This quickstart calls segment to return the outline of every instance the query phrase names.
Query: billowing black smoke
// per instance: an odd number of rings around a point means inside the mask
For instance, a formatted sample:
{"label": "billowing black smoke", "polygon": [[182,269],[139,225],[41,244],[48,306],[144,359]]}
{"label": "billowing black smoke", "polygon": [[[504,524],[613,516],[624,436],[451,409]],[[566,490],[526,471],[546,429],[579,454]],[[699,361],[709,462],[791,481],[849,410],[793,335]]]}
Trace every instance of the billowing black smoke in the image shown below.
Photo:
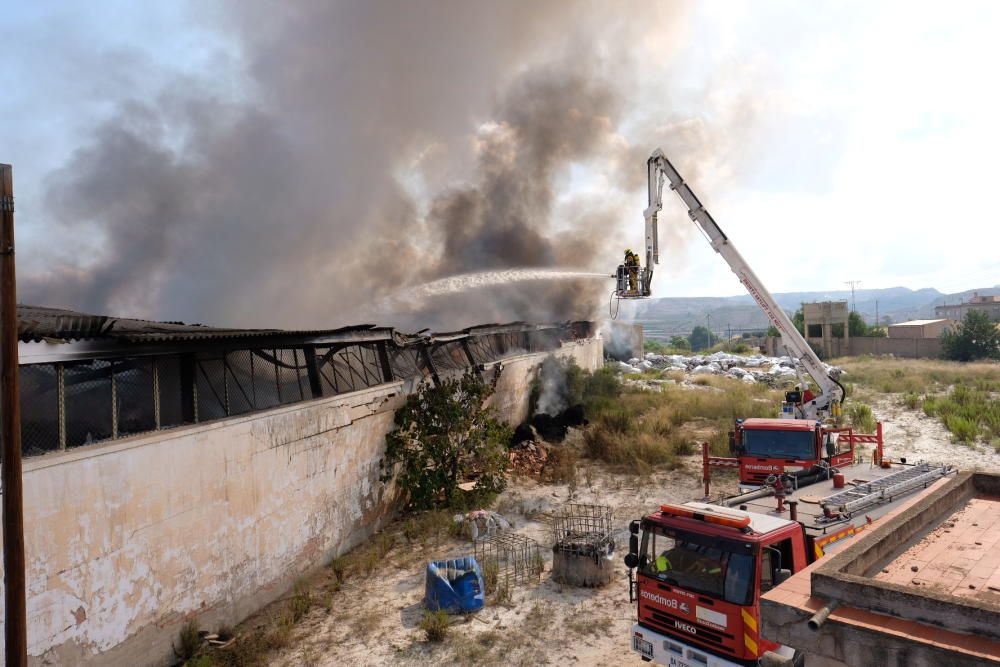
{"label": "billowing black smoke", "polygon": [[[666,31],[677,17],[661,10],[653,22],[643,5],[544,2],[229,3],[200,17],[240,46],[238,77],[224,67],[201,80],[177,79],[153,99],[134,99],[124,90],[112,117],[101,123],[48,181],[46,234],[77,253],[62,252],[22,265],[20,300],[95,312],[246,326],[320,327],[374,319],[387,324],[445,329],[486,321],[550,320],[592,316],[602,311],[610,284],[592,280],[517,284],[379,309],[383,298],[405,287],[457,273],[503,268],[538,267],[610,271],[619,260],[624,228],[635,238],[642,217],[645,156],[661,141],[699,154],[708,142],[703,124],[683,118],[635,118],[637,84],[632,50],[652,31]],[[607,188],[562,200],[577,164],[606,179]],[[626,140],[621,127],[628,122],[645,126],[638,143]]]}

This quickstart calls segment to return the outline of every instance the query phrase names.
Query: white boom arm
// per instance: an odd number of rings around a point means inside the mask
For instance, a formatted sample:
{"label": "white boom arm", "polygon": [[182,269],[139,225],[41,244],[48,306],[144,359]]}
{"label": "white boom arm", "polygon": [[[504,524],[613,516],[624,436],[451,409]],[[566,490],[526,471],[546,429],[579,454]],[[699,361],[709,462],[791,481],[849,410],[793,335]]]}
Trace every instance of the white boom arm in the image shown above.
{"label": "white boom arm", "polygon": [[656,240],[657,215],[662,208],[663,177],[670,181],[670,186],[686,204],[690,218],[699,225],[707,236],[713,249],[721,255],[779,332],[784,346],[789,356],[798,358],[820,392],[810,402],[801,404],[801,418],[814,419],[830,413],[833,402],[844,399],[843,391],[835,380],[829,376],[820,360],[734,246],[661,150],[657,149],[648,160],[649,196],[649,206],[645,211],[647,246],[647,256],[651,255],[658,261],[658,250]]}

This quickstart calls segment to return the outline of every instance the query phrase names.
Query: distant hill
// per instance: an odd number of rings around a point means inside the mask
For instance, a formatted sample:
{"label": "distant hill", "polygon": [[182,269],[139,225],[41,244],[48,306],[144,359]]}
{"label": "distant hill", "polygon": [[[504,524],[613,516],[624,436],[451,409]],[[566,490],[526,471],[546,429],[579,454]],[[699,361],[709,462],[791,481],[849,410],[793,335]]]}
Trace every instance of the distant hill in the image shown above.
{"label": "distant hill", "polygon": [[[648,337],[667,337],[690,332],[695,326],[709,323],[714,332],[725,332],[728,328],[736,331],[766,328],[768,324],[767,318],[748,294],[728,297],[694,297],[658,298],[622,303],[620,319],[629,319],[643,323]],[[903,287],[879,289],[860,289],[855,291],[855,308],[867,322],[874,325],[876,316],[884,323],[887,316],[893,322],[934,317],[934,306],[969,299],[974,292],[984,295],[1000,294],[1000,285],[990,288],[985,288],[952,294],[945,294],[931,287],[915,290]],[[844,300],[850,302],[852,293],[848,290],[779,293],[773,294],[780,305],[790,316],[804,302]]]}

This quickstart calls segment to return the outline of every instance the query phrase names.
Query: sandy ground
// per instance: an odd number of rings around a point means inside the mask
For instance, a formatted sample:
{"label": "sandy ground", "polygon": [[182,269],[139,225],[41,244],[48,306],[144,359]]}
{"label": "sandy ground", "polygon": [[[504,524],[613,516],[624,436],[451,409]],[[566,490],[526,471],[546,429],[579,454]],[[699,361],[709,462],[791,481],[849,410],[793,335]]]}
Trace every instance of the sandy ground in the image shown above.
{"label": "sandy ground", "polygon": [[296,627],[291,645],[269,661],[275,665],[431,665],[643,664],[629,650],[628,639],[635,608],[629,604],[627,570],[622,566],[612,582],[599,590],[564,587],[550,579],[552,541],[548,516],[567,502],[610,505],[618,528],[617,553],[622,557],[627,547],[627,523],[667,500],[686,500],[700,494],[693,460],[690,469],[658,473],[640,482],[634,475],[616,474],[599,464],[583,463],[577,490],[572,495],[567,484],[541,484],[530,478],[517,477],[497,502],[497,509],[513,522],[517,532],[539,541],[547,565],[539,583],[515,587],[511,606],[490,606],[468,619],[456,618],[447,641],[438,645],[426,643],[417,625],[422,614],[424,564],[429,560],[471,554],[470,543],[448,538],[438,546],[399,546],[391,557],[394,561],[372,580],[350,582],[331,599],[330,611],[318,606]]}
{"label": "sandy ground", "polygon": [[924,460],[929,462],[954,465],[960,470],[1000,470],[1000,456],[992,448],[982,444],[968,445],[952,442],[952,437],[937,418],[929,417],[920,410],[910,410],[902,404],[900,395],[881,395],[869,400],[875,417],[883,422],[883,434],[886,454],[894,458],[904,456],[910,461]]}
{"label": "sandy ground", "polygon": [[[644,664],[628,650],[629,630],[634,618],[634,605],[629,604],[627,574],[623,565],[611,583],[602,589],[574,589],[550,580],[552,538],[547,518],[567,501],[611,505],[618,530],[618,556],[626,552],[628,521],[650,511],[663,501],[682,501],[700,497],[700,459],[694,456],[687,459],[683,470],[656,473],[643,480],[632,474],[616,473],[602,464],[582,461],[577,488],[573,492],[567,484],[544,484],[527,477],[514,477],[507,491],[499,498],[496,508],[514,523],[515,530],[540,542],[547,566],[538,583],[516,587],[509,606],[491,606],[468,618],[456,618],[445,643],[428,644],[417,626],[422,614],[423,574],[427,560],[456,557],[472,553],[470,543],[446,537],[438,545],[407,544],[401,534],[384,567],[371,579],[354,579],[316,607],[294,628],[290,645],[270,657],[269,664],[282,666],[401,665],[435,665]],[[873,399],[874,414],[883,421],[888,455],[954,464],[962,468],[1000,469],[1000,454],[955,443],[937,420],[901,406],[900,397],[886,396]],[[400,531],[399,523],[388,530]],[[713,483],[713,492],[722,487]]]}

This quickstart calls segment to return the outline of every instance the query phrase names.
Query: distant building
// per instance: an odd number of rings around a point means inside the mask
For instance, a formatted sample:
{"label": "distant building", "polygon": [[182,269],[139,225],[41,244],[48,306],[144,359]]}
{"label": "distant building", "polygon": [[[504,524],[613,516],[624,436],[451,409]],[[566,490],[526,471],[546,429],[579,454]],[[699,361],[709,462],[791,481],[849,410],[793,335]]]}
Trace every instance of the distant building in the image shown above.
{"label": "distant building", "polygon": [[993,321],[1000,321],[1000,296],[982,296],[975,292],[968,302],[960,301],[958,304],[935,306],[935,315],[939,318],[947,318],[958,321],[963,319],[968,312],[972,310],[986,312]]}
{"label": "distant building", "polygon": [[944,331],[955,326],[955,321],[945,318],[940,319],[916,320],[890,325],[888,327],[888,338],[939,338]]}

